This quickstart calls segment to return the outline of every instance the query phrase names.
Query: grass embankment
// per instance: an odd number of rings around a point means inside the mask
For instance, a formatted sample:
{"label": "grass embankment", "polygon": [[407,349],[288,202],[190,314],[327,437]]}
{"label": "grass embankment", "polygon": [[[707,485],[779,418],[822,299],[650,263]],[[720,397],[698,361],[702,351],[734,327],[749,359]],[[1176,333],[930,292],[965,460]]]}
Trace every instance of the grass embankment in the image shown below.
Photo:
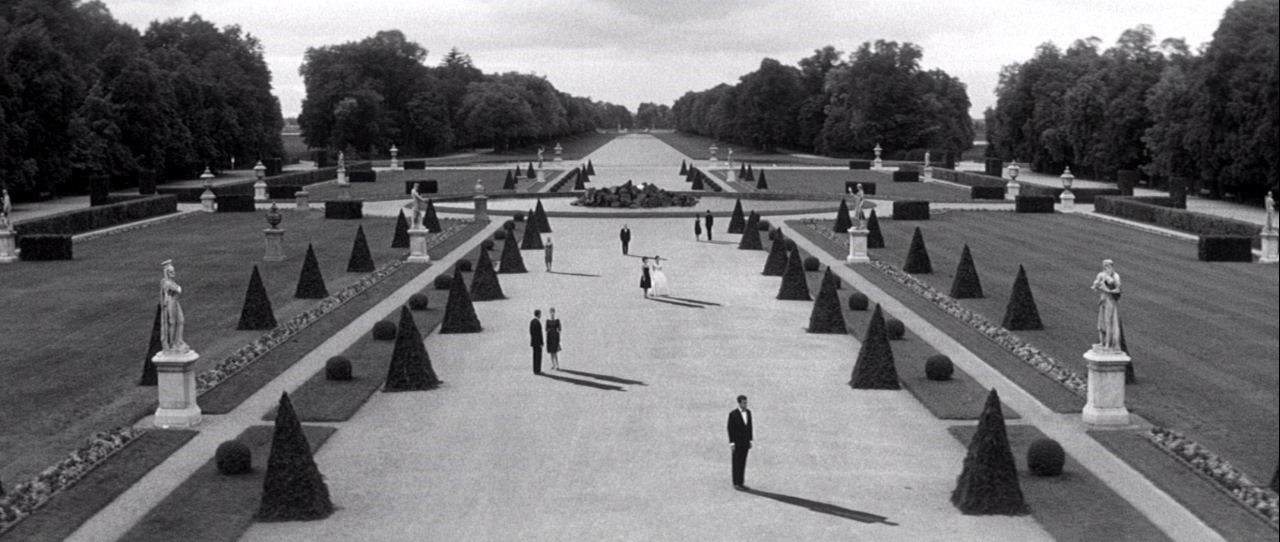
{"label": "grass embankment", "polygon": [[[745,192],[812,194],[828,194],[853,199],[845,191],[847,182],[872,183],[876,184],[876,194],[867,196],[872,199],[897,200],[923,200],[935,202],[970,202],[969,188],[940,183],[893,183],[891,173],[863,170],[817,170],[777,169],[758,167],[754,173],[757,179],[764,173],[769,189],[756,191],[754,182],[735,182],[736,187]],[[714,172],[718,178],[723,178],[722,172]]]}

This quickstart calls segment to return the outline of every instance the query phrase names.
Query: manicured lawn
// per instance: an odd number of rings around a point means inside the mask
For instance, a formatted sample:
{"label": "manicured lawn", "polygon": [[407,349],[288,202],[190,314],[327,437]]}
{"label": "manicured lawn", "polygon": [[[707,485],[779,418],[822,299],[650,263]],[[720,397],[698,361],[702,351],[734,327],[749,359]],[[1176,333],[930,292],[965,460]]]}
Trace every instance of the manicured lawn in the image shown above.
{"label": "manicured lawn", "polygon": [[[791,193],[844,195],[848,200],[853,198],[845,193],[845,182],[876,183],[877,194],[867,196],[872,199],[911,200],[924,200],[936,202],[971,202],[968,188],[958,188],[950,184],[934,183],[893,183],[891,173],[863,170],[816,170],[755,168],[756,180],[765,171],[768,188],[761,193]],[[756,192],[755,184],[750,182],[739,182],[735,186],[749,192]]]}
{"label": "manicured lawn", "polygon": [[800,157],[781,153],[767,152],[742,145],[727,143],[723,141],[683,132],[655,133],[650,134],[696,160],[707,160],[709,156],[709,148],[713,142],[718,146],[717,156],[722,161],[728,159],[727,151],[731,146],[734,150],[733,158],[736,163],[740,161],[753,162],[757,164],[797,164],[847,167],[848,159]]}
{"label": "manicured lawn", "polygon": [[561,156],[564,161],[573,161],[583,159],[600,147],[622,134],[591,131],[555,140],[548,140],[543,142],[501,152],[486,152],[470,156],[448,157],[427,160],[430,166],[444,166],[467,165],[517,161],[526,163],[537,160],[537,151],[539,146],[544,147],[544,162],[548,165],[552,164],[555,157],[554,148],[558,142],[563,150]]}
{"label": "manicured lawn", "polygon": [[317,301],[292,298],[307,243],[313,242],[329,291],[337,291],[365,275],[345,271],[357,225],[362,223],[376,264],[381,265],[404,254],[402,249],[390,249],[394,220],[370,218],[360,221],[324,220],[321,213],[285,212],[285,262],[262,262],[264,213],[200,214],[133,231],[76,244],[74,261],[17,263],[6,266],[0,296],[0,353],[0,373],[6,376],[0,392],[0,450],[4,450],[0,476],[7,484],[26,480],[58,460],[94,431],[131,423],[150,412],[156,399],[156,389],[134,385],[141,373],[158,296],[161,261],[174,258],[186,321],[185,340],[202,355],[196,370],[205,370],[265,332],[235,330],[252,266],[258,265],[279,322],[312,308]]}
{"label": "manicured lawn", "polygon": [[916,276],[943,293],[948,292],[964,242],[970,245],[987,298],[961,301],[963,305],[995,322],[1001,322],[1019,263],[1025,266],[1046,330],[1016,333],[1064,365],[1081,374],[1088,372],[1082,355],[1096,339],[1097,294],[1088,289],[1104,258],[1113,258],[1124,283],[1120,312],[1139,384],[1128,387],[1128,406],[1154,423],[1181,431],[1262,482],[1271,479],[1280,445],[1276,420],[1280,412],[1279,367],[1280,347],[1276,340],[1276,323],[1280,315],[1280,270],[1271,265],[1197,262],[1195,242],[1174,239],[1072,215],[1017,214],[1004,212],[949,212],[923,222],[880,221],[887,248],[872,250],[873,257],[900,267],[905,260],[912,230],[920,226],[936,273]]}
{"label": "manicured lawn", "polygon": [[[405,182],[434,180],[438,182],[439,191],[435,194],[422,193],[426,196],[453,194],[473,194],[477,180],[482,181],[487,193],[498,193],[511,192],[502,190],[507,169],[447,169],[445,170],[425,170],[379,171],[377,175],[377,181],[373,183],[350,183],[352,198],[361,199],[410,199],[405,190]],[[339,198],[339,189],[336,183],[330,182],[308,189],[309,197],[314,201],[332,200]],[[516,192],[531,192],[538,181],[523,177],[518,179]],[[559,174],[562,170],[543,169],[548,180]]]}

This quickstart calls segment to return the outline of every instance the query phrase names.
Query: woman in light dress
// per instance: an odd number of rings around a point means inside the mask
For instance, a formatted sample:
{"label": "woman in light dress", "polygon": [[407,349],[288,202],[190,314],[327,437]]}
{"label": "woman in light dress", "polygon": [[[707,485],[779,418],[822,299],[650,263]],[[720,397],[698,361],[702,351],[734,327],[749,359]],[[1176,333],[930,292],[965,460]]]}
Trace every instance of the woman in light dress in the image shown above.
{"label": "woman in light dress", "polygon": [[662,269],[662,258],[655,255],[652,266],[652,292],[654,296],[664,296],[668,294],[668,281],[666,276]]}
{"label": "woman in light dress", "polygon": [[1097,327],[1099,338],[1098,348],[1103,350],[1121,351],[1122,337],[1118,304],[1121,294],[1121,280],[1119,274],[1114,271],[1112,259],[1103,260],[1103,269],[1096,277],[1090,289],[1100,292]]}

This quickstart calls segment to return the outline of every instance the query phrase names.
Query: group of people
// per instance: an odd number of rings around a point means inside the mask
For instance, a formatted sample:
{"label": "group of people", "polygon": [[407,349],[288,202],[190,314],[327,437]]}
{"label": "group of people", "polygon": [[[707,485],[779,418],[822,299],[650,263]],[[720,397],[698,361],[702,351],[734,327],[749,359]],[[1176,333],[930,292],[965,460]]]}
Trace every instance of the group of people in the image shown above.
{"label": "group of people", "polygon": [[549,317],[546,322],[544,336],[544,327],[541,318],[541,310],[534,310],[534,317],[529,323],[530,342],[532,349],[532,368],[535,375],[542,375],[542,354],[544,349],[549,355],[552,370],[559,370],[559,363],[558,354],[561,350],[561,338],[562,324],[556,316],[556,308],[549,308]]}

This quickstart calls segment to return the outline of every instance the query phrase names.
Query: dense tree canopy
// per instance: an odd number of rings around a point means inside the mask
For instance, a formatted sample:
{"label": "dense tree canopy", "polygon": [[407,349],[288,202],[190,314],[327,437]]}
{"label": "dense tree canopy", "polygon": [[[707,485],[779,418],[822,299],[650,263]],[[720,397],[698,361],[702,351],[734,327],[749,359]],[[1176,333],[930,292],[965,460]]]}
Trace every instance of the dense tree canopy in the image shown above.
{"label": "dense tree canopy", "polygon": [[207,166],[226,167],[233,156],[243,164],[281,154],[280,129],[282,125],[279,102],[270,92],[270,77],[259,42],[233,25],[220,29],[197,16],[153,22],[144,34],[115,20],[102,2],[71,0],[23,0],[0,4],[0,142],[0,178],[20,198],[44,192],[80,190],[87,175],[109,175],[120,185],[130,183],[140,169],[155,170],[171,178],[192,175]]}
{"label": "dense tree canopy", "polygon": [[1166,39],[1157,46],[1153,29],[1144,25],[1125,31],[1111,48],[1101,52],[1098,39],[1079,40],[1064,52],[1051,43],[1040,46],[1031,60],[1003,68],[996,107],[986,112],[992,153],[1005,160],[1016,158],[1030,162],[1035,170],[1056,173],[1069,165],[1075,173],[1107,179],[1121,169],[1138,169],[1156,178],[1184,177],[1215,195],[1229,192],[1251,199],[1277,184],[1277,168],[1280,157],[1278,82],[1280,7],[1274,0],[1239,0],[1228,8],[1211,42],[1197,53],[1179,39]]}

